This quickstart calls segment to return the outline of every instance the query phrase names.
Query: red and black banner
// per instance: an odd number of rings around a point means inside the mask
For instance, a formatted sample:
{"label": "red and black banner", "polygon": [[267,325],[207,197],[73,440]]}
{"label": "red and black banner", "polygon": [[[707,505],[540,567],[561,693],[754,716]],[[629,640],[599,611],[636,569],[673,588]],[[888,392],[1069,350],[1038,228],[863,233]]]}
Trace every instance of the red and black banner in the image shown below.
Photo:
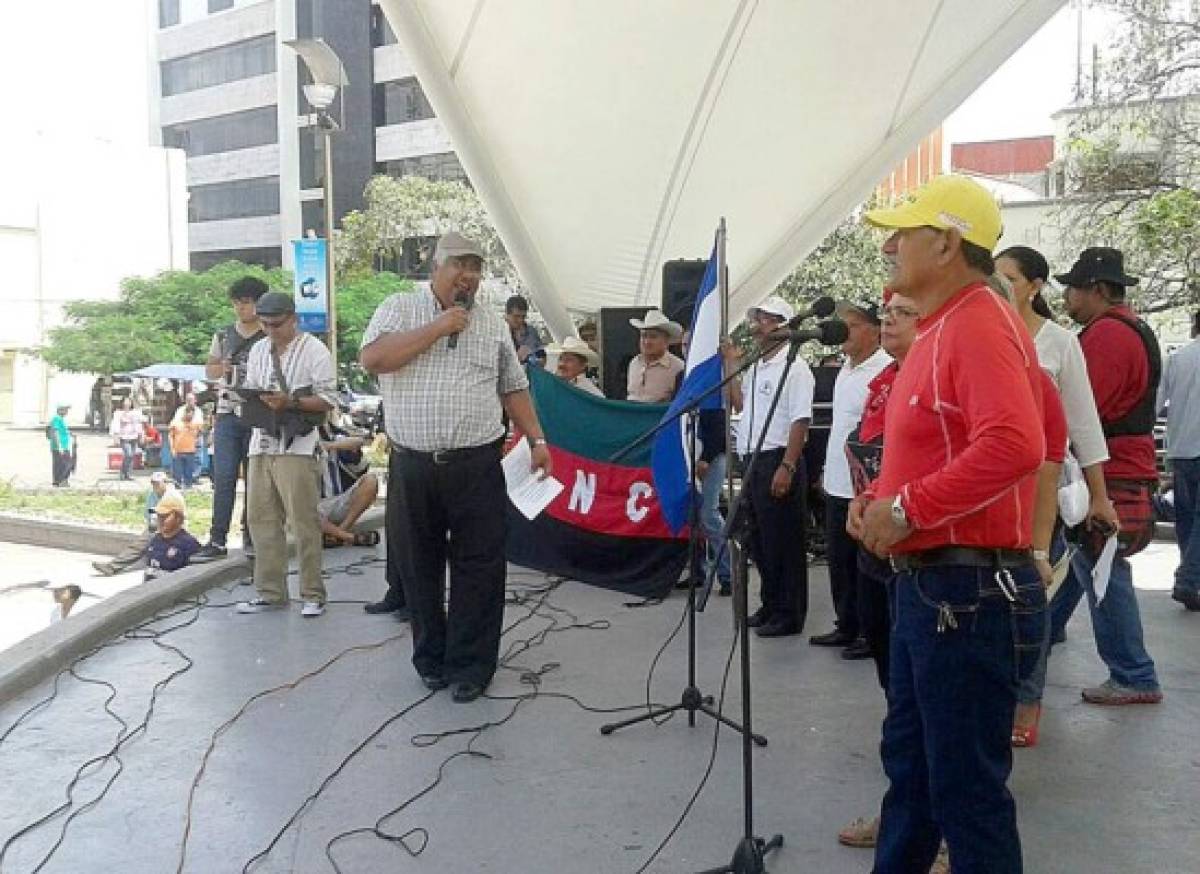
{"label": "red and black banner", "polygon": [[678,579],[686,561],[687,531],[673,537],[661,512],[650,471],[650,440],[614,462],[612,456],[659,423],[667,406],[607,400],[586,393],[537,368],[530,368],[531,395],[554,460],[553,475],[566,485],[562,493],[532,522],[508,504],[507,558],[513,563],[610,589],[645,597],[664,597]]}

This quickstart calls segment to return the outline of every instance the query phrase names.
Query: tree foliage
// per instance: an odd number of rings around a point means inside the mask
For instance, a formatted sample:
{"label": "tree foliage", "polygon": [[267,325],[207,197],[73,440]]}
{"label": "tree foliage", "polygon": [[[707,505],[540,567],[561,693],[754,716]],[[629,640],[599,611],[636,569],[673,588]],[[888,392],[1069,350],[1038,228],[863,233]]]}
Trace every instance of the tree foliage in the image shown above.
{"label": "tree foliage", "polygon": [[433,181],[417,176],[394,177],[378,175],[369,181],[364,191],[365,209],[346,214],[337,242],[339,271],[362,272],[374,269],[380,260],[391,261],[400,259],[405,239],[435,237],[451,230],[459,231],[475,241],[485,250],[487,270],[516,287],[517,274],[478,195],[467,185],[452,181]]}
{"label": "tree foliage", "polygon": [[864,302],[877,302],[888,277],[888,266],[881,253],[882,235],[861,220],[861,211],[856,211],[837,226],[778,287],[778,293],[794,303],[804,305],[823,295]]}
{"label": "tree foliage", "polygon": [[[291,274],[232,261],[219,264],[204,272],[167,271],[152,277],[136,277],[123,280],[118,301],[76,301],[64,305],[65,324],[50,330],[47,343],[39,352],[48,363],[64,371],[106,374],[129,372],[158,362],[196,364],[206,361],[213,333],[230,323],[232,316],[227,290],[234,280],[246,275],[260,276],[273,290],[292,291]],[[411,290],[413,284],[391,273],[347,275],[337,286],[338,357],[342,378],[356,384],[364,381],[354,373],[363,333],[377,306],[391,293]]]}
{"label": "tree foliage", "polygon": [[1097,5],[1117,13],[1119,24],[1112,44],[1093,73],[1094,93],[1081,102],[1070,126],[1065,168],[1068,199],[1057,214],[1063,244],[1068,253],[1093,245],[1110,245],[1124,250],[1129,270],[1143,278],[1133,295],[1141,310],[1151,312],[1200,304],[1200,198],[1196,192],[1200,186],[1200,5],[1176,0],[1102,0]]}

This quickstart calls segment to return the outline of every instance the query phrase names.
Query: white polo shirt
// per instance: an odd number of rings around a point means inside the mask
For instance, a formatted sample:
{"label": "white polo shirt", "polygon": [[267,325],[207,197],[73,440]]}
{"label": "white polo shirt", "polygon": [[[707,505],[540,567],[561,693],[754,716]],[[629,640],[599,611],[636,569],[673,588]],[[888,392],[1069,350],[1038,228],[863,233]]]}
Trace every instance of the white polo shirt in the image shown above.
{"label": "white polo shirt", "polygon": [[[787,350],[783,347],[771,359],[757,362],[742,378],[743,401],[740,421],[737,431],[737,450],[740,456],[748,455],[754,449],[761,434],[786,362]],[[811,420],[814,382],[811,370],[803,361],[797,360],[788,375],[784,390],[762,446],[763,451],[787,447],[790,426],[797,420],[806,419]]]}
{"label": "white polo shirt", "polygon": [[848,359],[843,365],[836,378],[832,403],[832,424],[826,454],[823,478],[823,487],[828,496],[849,499],[855,496],[845,449],[847,437],[860,422],[868,394],[869,383],[893,360],[881,347],[856,367]]}

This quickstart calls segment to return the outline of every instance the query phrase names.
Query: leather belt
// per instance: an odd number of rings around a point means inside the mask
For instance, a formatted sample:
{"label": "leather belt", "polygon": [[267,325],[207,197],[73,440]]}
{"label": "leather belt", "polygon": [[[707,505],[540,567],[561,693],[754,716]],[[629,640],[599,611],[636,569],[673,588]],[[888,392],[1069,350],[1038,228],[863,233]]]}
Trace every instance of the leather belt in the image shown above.
{"label": "leather belt", "polygon": [[463,462],[485,453],[493,453],[501,448],[502,440],[498,440],[490,443],[472,447],[452,449],[442,449],[430,451],[420,451],[398,446],[392,450],[400,456],[438,465],[443,465]]}
{"label": "leather belt", "polygon": [[987,568],[993,569],[1021,567],[1033,564],[1032,551],[1025,549],[990,549],[978,547],[952,546],[944,546],[916,552],[895,555],[890,558],[893,570],[897,572],[915,571],[924,568],[959,566]]}

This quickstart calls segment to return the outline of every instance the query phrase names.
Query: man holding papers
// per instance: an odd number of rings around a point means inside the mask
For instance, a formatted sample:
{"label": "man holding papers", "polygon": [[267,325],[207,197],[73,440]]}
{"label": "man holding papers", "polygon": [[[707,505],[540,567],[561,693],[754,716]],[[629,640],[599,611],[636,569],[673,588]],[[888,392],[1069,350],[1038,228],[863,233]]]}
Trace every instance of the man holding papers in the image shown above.
{"label": "man holding papers", "polygon": [[[453,231],[438,239],[430,286],[408,294],[394,294],[380,305],[365,333],[359,361],[367,371],[378,376],[384,400],[386,430],[391,443],[387,522],[388,552],[401,555],[403,589],[413,614],[414,666],[428,689],[452,686],[454,701],[467,702],[480,696],[496,671],[503,615],[505,578],[505,480],[501,466],[502,412],[506,413],[530,444],[530,468],[548,476],[553,463],[506,325],[497,314],[473,304],[483,269],[483,249]],[[450,569],[449,613],[444,607],[447,561]]]}

